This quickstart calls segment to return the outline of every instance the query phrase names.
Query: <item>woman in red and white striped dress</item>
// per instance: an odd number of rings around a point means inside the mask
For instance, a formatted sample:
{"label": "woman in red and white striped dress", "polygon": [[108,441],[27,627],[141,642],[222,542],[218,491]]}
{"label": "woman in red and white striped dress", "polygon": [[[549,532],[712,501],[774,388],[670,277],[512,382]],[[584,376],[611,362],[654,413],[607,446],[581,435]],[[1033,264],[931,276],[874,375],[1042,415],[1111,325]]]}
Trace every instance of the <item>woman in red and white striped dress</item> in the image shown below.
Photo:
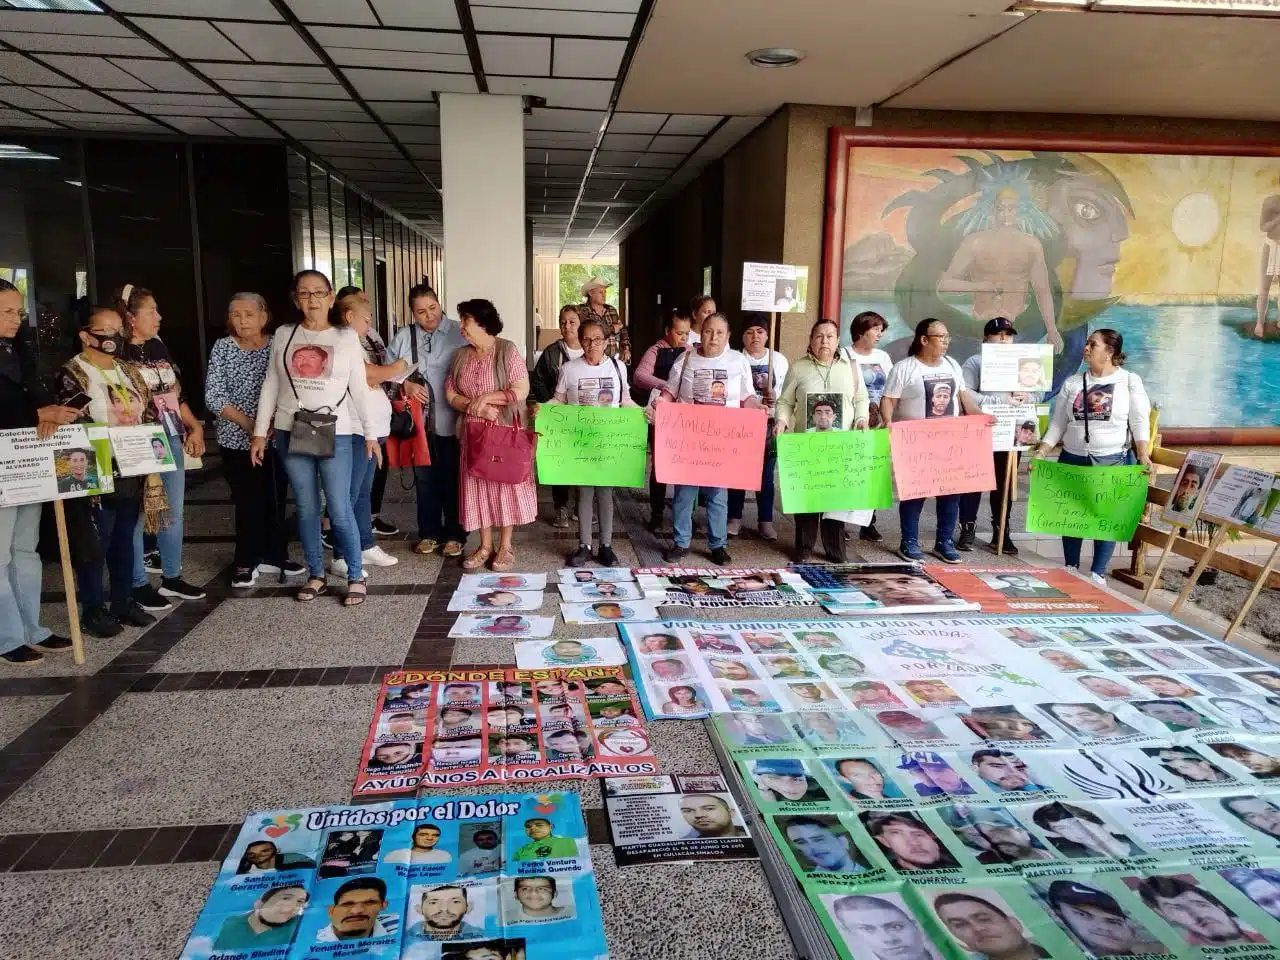
{"label": "woman in red and white striped dress", "polygon": [[[518,484],[503,484],[469,476],[466,460],[466,424],[474,420],[513,423],[523,409],[530,387],[527,368],[515,344],[499,337],[503,324],[491,301],[476,299],[460,303],[457,308],[462,334],[469,344],[456,352],[446,384],[446,397],[451,406],[464,416],[459,421],[459,435],[462,440],[460,498],[461,521],[467,531],[480,530],[481,545],[462,562],[464,570],[477,570],[491,560],[490,569],[504,572],[514,567],[513,526],[534,522],[537,514],[537,496],[533,476]],[[492,528],[499,527],[500,543],[495,556]],[[503,364],[505,386],[499,381],[498,364]]]}

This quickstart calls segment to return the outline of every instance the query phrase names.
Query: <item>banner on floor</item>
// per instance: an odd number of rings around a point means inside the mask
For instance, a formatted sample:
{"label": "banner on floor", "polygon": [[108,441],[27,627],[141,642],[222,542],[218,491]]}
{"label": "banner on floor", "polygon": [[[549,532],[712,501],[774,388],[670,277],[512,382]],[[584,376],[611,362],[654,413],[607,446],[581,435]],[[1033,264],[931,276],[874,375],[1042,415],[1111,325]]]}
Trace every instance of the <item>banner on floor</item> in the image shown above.
{"label": "banner on floor", "polygon": [[539,436],[536,457],[539,484],[639,488],[645,485],[645,473],[648,451],[648,426],[643,409],[636,407],[601,407],[560,404],[544,404],[539,409],[535,426]]}
{"label": "banner on floor", "polygon": [[924,613],[959,613],[979,610],[979,604],[972,599],[960,596],[936,580],[921,566],[909,563],[887,563],[883,564],[814,564],[796,565],[790,568],[808,584],[815,601],[821,603],[829,612],[845,615],[889,616]]}
{"label": "banner on floor", "polygon": [[59,427],[50,438],[40,439],[35,428],[0,430],[0,508],[108,493],[114,490],[110,446],[101,428],[76,424]]}
{"label": "banner on floor", "polygon": [[752,491],[760,489],[768,417],[763,409],[726,408],[712,405],[669,402],[655,405],[655,469],[658,482],[681,485],[731,488]]}
{"label": "banner on floor", "polygon": [[623,583],[632,582],[635,578],[630,568],[616,568],[593,567],[589,568],[562,568],[557,571],[559,584],[578,584]]}
{"label": "banner on floor", "polygon": [[741,813],[720,772],[641,777],[614,777],[603,780],[606,814],[609,822],[616,863],[620,866],[639,864],[755,859],[755,846]]}
{"label": "banner on floor", "polygon": [[886,509],[892,505],[892,475],[888,429],[866,430],[811,431],[800,433],[784,433],[777,438],[779,480],[784,511],[788,513],[819,513],[842,511]]}
{"label": "banner on floor", "polygon": [[1132,538],[1145,508],[1149,476],[1144,466],[1080,466],[1039,459],[1032,468],[1027,507],[1026,531],[1086,539],[1126,542]]}
{"label": "banner on floor", "polygon": [[955,594],[979,604],[983,613],[1137,613],[1136,609],[1117,596],[1100,588],[1073,572],[1059,568],[947,566],[939,564],[924,567],[927,574]]}
{"label": "banner on floor", "polygon": [[970,492],[982,492],[995,489],[992,430],[987,416],[960,416],[895,422],[891,424],[891,455],[894,479],[899,500],[910,500]]}
{"label": "banner on floor", "polygon": [[620,667],[603,666],[540,670],[467,668],[435,671],[398,671],[384,677],[353,793],[355,797],[402,794],[421,787],[452,787],[513,781],[649,774],[658,772],[649,742],[638,717],[639,707]]}
{"label": "banner on floor", "polygon": [[598,960],[607,950],[585,827],[577,794],[557,792],[548,794],[493,794],[261,812],[248,816],[220,868],[207,901],[182,952],[182,960],[329,960],[358,957],[388,960]]}
{"label": "banner on floor", "polygon": [[708,569],[663,567],[635,569],[637,582],[645,597],[662,605],[683,605],[704,608],[805,606],[814,603],[801,577],[795,572],[785,569]]}
{"label": "banner on floor", "polygon": [[107,431],[120,475],[126,477],[171,472],[177,469],[169,439],[163,426],[159,424],[145,424],[134,426],[107,427]]}

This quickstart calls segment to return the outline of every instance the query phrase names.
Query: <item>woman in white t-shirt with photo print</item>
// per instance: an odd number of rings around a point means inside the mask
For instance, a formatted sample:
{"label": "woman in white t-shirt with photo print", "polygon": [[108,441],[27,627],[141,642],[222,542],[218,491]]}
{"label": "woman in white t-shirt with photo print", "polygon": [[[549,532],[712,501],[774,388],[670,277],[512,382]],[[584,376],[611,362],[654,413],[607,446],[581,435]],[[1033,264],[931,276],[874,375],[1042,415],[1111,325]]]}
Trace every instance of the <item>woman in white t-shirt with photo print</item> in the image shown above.
{"label": "woman in white t-shirt with photo print", "polygon": [[[977,398],[965,385],[960,365],[946,354],[950,339],[946,324],[928,317],[918,323],[906,358],[894,365],[888,376],[881,402],[881,410],[886,427],[895,421],[982,414]],[[936,496],[937,531],[934,554],[946,563],[960,563],[962,558],[953,543],[958,517],[960,494]],[[926,497],[900,501],[899,510],[902,540],[898,554],[909,561],[922,561],[924,557],[919,538],[919,523]]]}
{"label": "woman in white t-shirt with photo print", "polygon": [[[701,342],[676,363],[666,385],[653,402],[674,402],[715,405],[731,408],[762,408],[763,404],[756,395],[749,365],[741,353],[729,348],[729,322],[723,313],[713,313],[703,322]],[[700,490],[708,521],[708,544],[711,560],[720,566],[732,562],[726,548],[727,536],[728,495],[726,487],[701,487],[675,485],[673,499],[674,545],[664,553],[664,559],[671,564],[686,556],[692,537],[692,514]],[[652,418],[652,406],[647,414]]]}
{"label": "woman in white t-shirt with photo print", "polygon": [[[567,361],[561,367],[552,403],[605,407],[636,406],[630,395],[625,366],[605,354],[607,335],[602,322],[588,318],[578,329],[578,340],[583,352],[581,356]],[[581,567],[593,558],[591,547],[594,505],[599,504],[600,547],[594,558],[603,567],[617,567],[618,559],[612,548],[614,504],[612,487],[579,485],[577,489],[580,544],[567,559],[568,567]]]}

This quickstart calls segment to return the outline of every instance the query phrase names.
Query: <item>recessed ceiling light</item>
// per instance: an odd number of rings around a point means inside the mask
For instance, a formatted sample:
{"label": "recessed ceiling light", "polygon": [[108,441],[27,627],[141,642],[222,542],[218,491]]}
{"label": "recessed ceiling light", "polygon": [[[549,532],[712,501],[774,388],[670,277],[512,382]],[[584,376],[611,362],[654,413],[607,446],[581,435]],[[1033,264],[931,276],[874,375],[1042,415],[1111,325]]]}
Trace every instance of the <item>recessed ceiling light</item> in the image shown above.
{"label": "recessed ceiling light", "polygon": [[752,65],[763,68],[776,68],[793,66],[802,60],[806,54],[802,51],[790,48],[760,48],[748,52],[744,55]]}
{"label": "recessed ceiling light", "polygon": [[25,160],[59,160],[57,156],[39,152],[22,145],[0,143],[0,159]]}

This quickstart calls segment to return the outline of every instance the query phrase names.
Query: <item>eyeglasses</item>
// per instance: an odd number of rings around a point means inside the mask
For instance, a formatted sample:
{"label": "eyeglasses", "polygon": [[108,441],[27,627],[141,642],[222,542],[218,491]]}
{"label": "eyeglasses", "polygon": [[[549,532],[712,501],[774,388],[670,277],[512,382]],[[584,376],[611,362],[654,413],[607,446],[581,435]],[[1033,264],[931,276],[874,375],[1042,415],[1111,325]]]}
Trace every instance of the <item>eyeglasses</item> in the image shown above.
{"label": "eyeglasses", "polygon": [[597,338],[582,339],[580,341],[583,346],[592,346],[605,343],[605,338],[601,337],[595,337]]}
{"label": "eyeglasses", "polygon": [[949,334],[926,334],[924,338],[933,339],[943,342],[948,342],[952,339]]}
{"label": "eyeglasses", "polygon": [[296,291],[295,295],[297,299],[301,301],[323,299],[329,296],[331,292],[327,290],[323,291],[316,291]]}

